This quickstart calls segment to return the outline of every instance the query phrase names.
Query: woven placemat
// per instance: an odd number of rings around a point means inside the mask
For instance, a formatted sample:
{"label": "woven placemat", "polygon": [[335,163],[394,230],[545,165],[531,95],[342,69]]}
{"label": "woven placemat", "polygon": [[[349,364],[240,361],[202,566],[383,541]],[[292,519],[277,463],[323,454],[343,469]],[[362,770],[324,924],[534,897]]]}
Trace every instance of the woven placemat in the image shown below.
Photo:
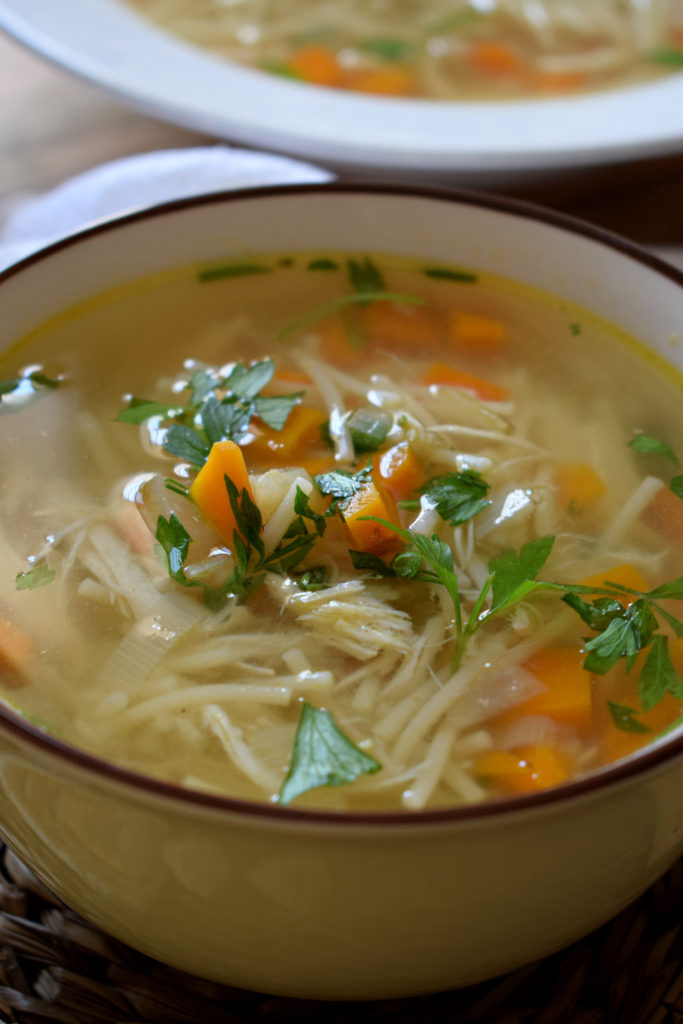
{"label": "woven placemat", "polygon": [[163,966],[103,934],[60,903],[10,851],[0,845],[0,1020],[5,1024],[241,1024],[378,1024],[643,1024],[683,1024],[683,861],[679,862],[661,881],[612,921],[578,943],[546,959],[489,982],[456,991],[412,999],[355,1003],[328,1003],[277,998],[213,984]]}

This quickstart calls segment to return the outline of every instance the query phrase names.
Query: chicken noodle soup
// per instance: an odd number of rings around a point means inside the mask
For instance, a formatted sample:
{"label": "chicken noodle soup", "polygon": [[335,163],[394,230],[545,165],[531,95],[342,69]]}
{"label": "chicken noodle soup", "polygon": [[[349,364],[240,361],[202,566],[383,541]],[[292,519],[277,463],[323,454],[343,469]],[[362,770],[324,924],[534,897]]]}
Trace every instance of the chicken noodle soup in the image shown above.
{"label": "chicken noodle soup", "polygon": [[681,381],[626,337],[562,300],[468,269],[365,254],[296,253],[181,270],[120,289],[58,317],[3,356],[0,390],[1,499],[0,675],[5,703],[68,742],[125,766],[184,785],[240,798],[337,809],[415,809],[537,792],[634,753],[677,724],[683,711],[682,543]]}
{"label": "chicken noodle soup", "polygon": [[385,96],[417,96],[446,100],[520,98],[577,92],[641,80],[683,65],[683,3],[679,0],[432,0],[296,0],[290,3],[275,0],[127,0],[136,10],[154,20],[159,26],[224,57],[303,82]]}

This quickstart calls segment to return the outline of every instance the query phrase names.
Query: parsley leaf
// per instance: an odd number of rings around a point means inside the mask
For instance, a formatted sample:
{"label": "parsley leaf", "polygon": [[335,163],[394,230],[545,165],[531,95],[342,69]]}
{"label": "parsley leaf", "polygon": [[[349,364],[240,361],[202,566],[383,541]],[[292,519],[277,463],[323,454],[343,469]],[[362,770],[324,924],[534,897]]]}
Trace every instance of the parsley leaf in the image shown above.
{"label": "parsley leaf", "polygon": [[327,574],[326,566],[315,566],[298,573],[292,573],[300,590],[314,592],[323,589],[327,586],[326,580]]}
{"label": "parsley leaf", "polygon": [[191,540],[190,535],[173,511],[167,519],[160,515],[157,522],[156,538],[165,553],[169,575],[177,582],[186,587],[197,586],[195,582],[187,579],[184,570],[184,565]]}
{"label": "parsley leaf", "polygon": [[484,498],[490,487],[477,471],[469,469],[455,474],[445,474],[430,479],[417,492],[426,496],[432,501],[439,515],[453,526],[464,524],[492,503]]}
{"label": "parsley leaf", "polygon": [[588,655],[584,662],[584,669],[597,674],[606,674],[622,657],[626,658],[627,669],[631,668],[640,650],[651,642],[654,631],[657,627],[657,621],[649,605],[643,599],[639,599],[628,606],[612,619],[603,631],[584,645]]}
{"label": "parsley leaf", "polygon": [[27,398],[38,396],[43,389],[53,390],[59,387],[61,383],[61,378],[51,378],[40,370],[35,370],[30,373],[21,375],[18,377],[0,381],[0,404],[4,395],[10,395],[18,392]]}
{"label": "parsley leaf", "polygon": [[644,433],[640,433],[629,442],[628,446],[639,453],[650,454],[660,454],[678,464],[678,459],[671,447],[667,443],[660,439],[654,438]]}
{"label": "parsley leaf", "polygon": [[638,696],[643,711],[649,711],[669,692],[678,699],[683,699],[683,682],[678,675],[671,660],[668,644],[668,637],[661,634],[654,636],[651,648],[641,672],[638,684]]}
{"label": "parsley leaf", "polygon": [[374,409],[358,408],[351,413],[346,422],[349,429],[356,454],[360,454],[378,450],[385,441],[392,424],[392,418],[382,411]]}
{"label": "parsley leaf", "polygon": [[168,429],[163,447],[166,451],[198,468],[202,467],[207,460],[211,447],[197,431],[179,424],[172,424]]}
{"label": "parsley leaf", "polygon": [[362,294],[372,294],[385,291],[386,287],[384,279],[379,270],[368,256],[362,261],[350,258],[347,263],[347,268],[350,281],[355,291]]}
{"label": "parsley leaf", "polygon": [[371,472],[371,468],[365,468],[356,474],[343,470],[335,470],[313,476],[314,483],[323,495],[328,495],[339,501],[344,501],[349,499],[364,487]]}
{"label": "parsley leaf", "polygon": [[184,410],[181,403],[164,403],[151,401],[134,396],[130,398],[128,406],[119,412],[115,418],[116,422],[125,422],[135,424],[140,424],[154,416],[171,417]]}
{"label": "parsley leaf", "polygon": [[679,475],[674,477],[670,481],[670,488],[673,493],[679,498],[683,499],[683,475]]}
{"label": "parsley leaf", "polygon": [[429,267],[422,270],[423,274],[433,279],[465,283],[476,283],[478,279],[477,275],[471,272],[440,267]]}
{"label": "parsley leaf", "polygon": [[561,599],[575,610],[592,630],[598,632],[604,630],[615,617],[622,615],[623,607],[615,598],[599,598],[590,603],[586,603],[574,593],[570,592]]}
{"label": "parsley leaf", "polygon": [[648,726],[638,720],[635,716],[637,713],[636,709],[615,703],[611,701],[607,701],[608,708],[612,719],[616,727],[622,731],[634,733],[645,733],[653,731]]}
{"label": "parsley leaf", "polygon": [[209,282],[222,279],[259,274],[270,273],[272,268],[258,264],[244,263],[239,264],[235,263],[201,270],[198,274],[198,280],[202,282]]}
{"label": "parsley leaf", "polygon": [[337,786],[350,783],[363,774],[371,774],[380,770],[381,764],[354,745],[342,731],[328,711],[316,708],[304,701],[295,737],[288,771],[279,793],[278,802],[285,807],[302,794],[323,786]]}
{"label": "parsley leaf", "polygon": [[257,396],[254,400],[254,410],[261,420],[274,430],[282,430],[292,410],[298,403],[305,393],[302,391],[286,395],[274,396]]}
{"label": "parsley leaf", "polygon": [[492,615],[516,603],[529,593],[540,588],[545,588],[548,584],[535,581],[536,576],[549,557],[554,543],[554,537],[549,536],[524,544],[518,555],[514,550],[506,550],[500,555],[490,560],[488,568],[492,576],[491,586],[492,602],[487,617]]}
{"label": "parsley leaf", "polygon": [[15,580],[15,585],[17,590],[22,590],[26,589],[33,590],[49,584],[53,581],[56,575],[56,571],[49,568],[45,565],[39,565],[16,575]]}

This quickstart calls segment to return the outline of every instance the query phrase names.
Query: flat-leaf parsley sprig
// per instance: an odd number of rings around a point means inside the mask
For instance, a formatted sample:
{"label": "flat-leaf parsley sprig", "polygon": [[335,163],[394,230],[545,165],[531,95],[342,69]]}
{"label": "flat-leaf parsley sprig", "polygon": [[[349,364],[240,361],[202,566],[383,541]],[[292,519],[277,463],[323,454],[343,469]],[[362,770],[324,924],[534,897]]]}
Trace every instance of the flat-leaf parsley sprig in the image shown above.
{"label": "flat-leaf parsley sprig", "polygon": [[[404,539],[409,548],[387,563],[352,552],[355,568],[385,575],[426,581],[444,585],[453,603],[456,641],[451,667],[454,673],[459,668],[468,642],[484,624],[535,593],[561,593],[564,600],[596,635],[585,641],[584,669],[603,676],[623,658],[628,672],[632,669],[640,652],[649,649],[638,680],[638,695],[643,712],[654,708],[667,692],[683,701],[683,681],[676,672],[670,655],[668,635],[659,631],[661,620],[679,637],[683,637],[683,622],[660,603],[664,600],[683,600],[683,576],[644,593],[607,580],[599,587],[540,580],[536,577],[549,558],[556,538],[549,536],[526,543],[519,551],[507,550],[488,561],[489,575],[476,598],[468,617],[463,611],[457,576],[450,547],[434,533],[430,538],[377,519]],[[592,600],[586,601],[580,595],[591,596]]]}
{"label": "flat-leaf parsley sprig", "polygon": [[270,358],[247,365],[237,362],[225,377],[205,368],[193,372],[184,390],[190,392],[189,401],[158,402],[133,396],[116,418],[119,422],[140,424],[152,417],[159,416],[169,424],[162,447],[172,455],[182,459],[199,469],[206,463],[213,443],[230,440],[238,444],[243,441],[251,426],[252,418],[256,416],[274,430],[282,430],[292,410],[304,395],[304,391],[283,395],[271,396],[260,394],[274,376],[275,364]]}

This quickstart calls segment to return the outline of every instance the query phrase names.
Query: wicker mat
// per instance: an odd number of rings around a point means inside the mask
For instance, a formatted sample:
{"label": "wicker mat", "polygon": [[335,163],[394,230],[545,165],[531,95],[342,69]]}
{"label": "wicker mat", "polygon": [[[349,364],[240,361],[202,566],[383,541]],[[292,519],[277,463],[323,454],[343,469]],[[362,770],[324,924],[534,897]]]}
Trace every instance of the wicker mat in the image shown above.
{"label": "wicker mat", "polygon": [[324,1003],[270,997],[217,985],[172,970],[116,942],[89,925],[55,899],[12,853],[0,847],[0,1020],[5,1024],[113,1024],[318,1024],[522,1024],[683,1024],[683,861],[617,918],[575,945],[544,960],[490,982],[457,991],[413,999],[360,1003]]}

